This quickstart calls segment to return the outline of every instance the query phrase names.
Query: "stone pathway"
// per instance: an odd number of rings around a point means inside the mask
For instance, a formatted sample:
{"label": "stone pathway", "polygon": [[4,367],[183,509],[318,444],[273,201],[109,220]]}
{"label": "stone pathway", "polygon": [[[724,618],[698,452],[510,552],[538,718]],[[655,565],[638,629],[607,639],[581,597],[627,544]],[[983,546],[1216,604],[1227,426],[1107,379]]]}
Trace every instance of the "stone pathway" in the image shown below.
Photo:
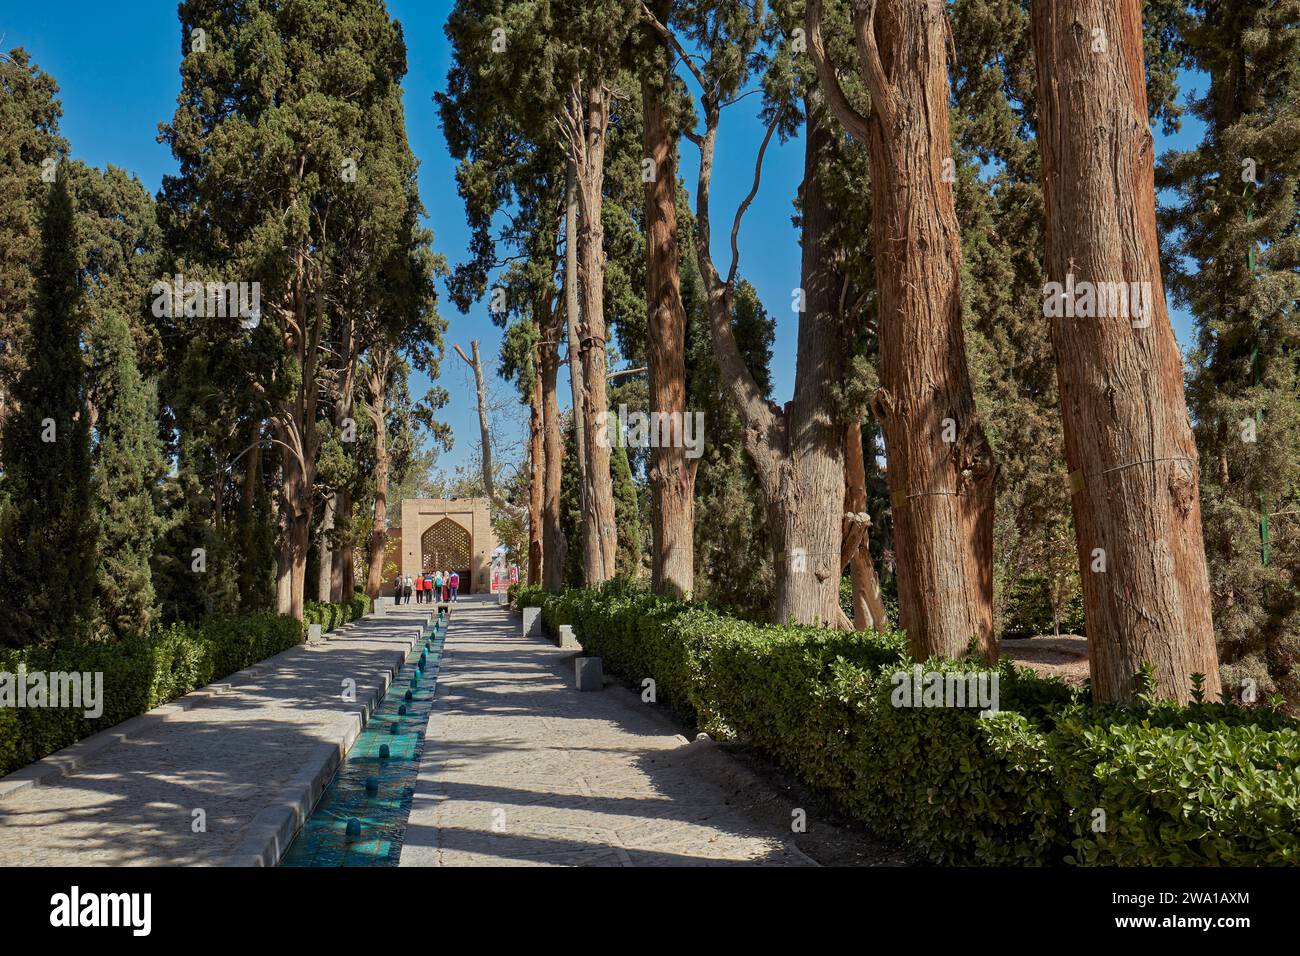
{"label": "stone pathway", "polygon": [[[561,651],[544,638],[523,639],[519,620],[485,596],[458,601],[452,616],[401,862],[403,866],[536,865],[641,866],[652,865],[816,865],[791,842],[789,829],[746,813],[746,797],[736,798],[736,780],[746,781],[741,788],[769,790],[708,742],[688,743],[660,712],[623,686],[608,684],[602,692],[579,693],[573,688],[573,651]],[[789,808],[776,817],[789,827]]]}
{"label": "stone pathway", "polygon": [[[296,647],[225,680],[229,687],[204,689],[110,730],[0,780],[0,865],[211,865],[273,862],[301,819],[360,730],[364,713],[383,693],[391,676],[414,643],[428,612],[411,606],[382,617],[366,618],[320,642]],[[47,776],[37,786],[22,785],[79,754],[85,754],[67,776]],[[343,680],[356,680],[355,704],[342,700]],[[206,813],[206,832],[194,832],[195,809]]]}

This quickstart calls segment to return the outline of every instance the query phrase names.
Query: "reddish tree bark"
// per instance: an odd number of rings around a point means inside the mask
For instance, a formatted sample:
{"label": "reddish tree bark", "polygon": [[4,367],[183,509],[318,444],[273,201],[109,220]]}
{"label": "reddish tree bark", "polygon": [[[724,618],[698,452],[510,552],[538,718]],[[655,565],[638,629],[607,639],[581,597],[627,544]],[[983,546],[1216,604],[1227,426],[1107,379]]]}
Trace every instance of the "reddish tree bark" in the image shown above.
{"label": "reddish tree bark", "polygon": [[879,630],[888,623],[879,584],[869,550],[869,519],[866,515],[867,499],[861,423],[851,422],[845,431],[845,525],[842,564],[848,567],[851,573],[853,586],[853,626],[858,630]]}
{"label": "reddish tree bark", "polygon": [[997,641],[993,631],[992,541],[995,467],[976,410],[965,355],[960,292],[961,249],[951,181],[943,175],[951,162],[947,52],[951,37],[943,4],[922,0],[881,0],[854,7],[854,39],[873,107],[868,118],[856,112],[843,93],[822,49],[820,0],[808,0],[808,44],[830,107],[849,131],[868,148],[871,171],[881,385],[873,408],[885,435],[898,570],[900,614],[914,657],[960,656],[974,637],[985,659],[997,658]]}
{"label": "reddish tree bark", "polygon": [[[1154,151],[1146,101],[1141,4],[1136,0],[1037,0],[1031,13],[1038,82],[1038,141],[1042,160],[1048,278],[1062,287],[1045,289],[1051,335],[1055,352],[1086,618],[1093,692],[1100,701],[1128,701],[1138,689],[1135,675],[1144,664],[1153,667],[1157,694],[1186,703],[1191,697],[1191,674],[1204,674],[1207,697],[1215,700],[1220,688],[1198,493],[1198,459],[1184,396],[1183,364],[1168,317],[1159,265],[1153,175]],[[1071,318],[1059,297],[1093,289],[1095,307],[1112,282],[1145,294],[1146,312],[1135,317],[1132,302],[1107,295],[1106,314]]]}
{"label": "reddish tree bark", "polygon": [[564,451],[557,392],[557,378],[559,363],[559,341],[564,332],[564,313],[558,309],[552,309],[548,322],[544,323],[539,348],[539,362],[542,402],[544,474],[543,478],[542,519],[543,583],[548,591],[557,591],[562,587],[567,545],[561,524],[561,488]]}
{"label": "reddish tree bark", "polygon": [[[645,69],[642,78],[644,156],[651,162],[653,174],[645,181],[646,286],[648,314],[647,347],[650,411],[668,415],[674,429],[667,447],[657,444],[651,448],[649,473],[652,499],[652,581],[655,592],[682,599],[693,591],[694,489],[697,459],[688,461],[680,425],[687,413],[685,353],[686,312],[681,298],[676,200],[676,141],[664,110],[665,73]],[[670,4],[662,0],[656,4],[658,16],[663,19]]]}
{"label": "reddish tree bark", "polygon": [[390,456],[387,446],[386,391],[389,372],[393,357],[391,350],[378,344],[373,350],[367,373],[367,385],[368,399],[363,406],[372,421],[375,432],[375,486],[373,519],[369,550],[369,561],[366,590],[372,600],[379,597],[382,584],[383,566],[387,542],[387,500],[390,466]]}
{"label": "reddish tree bark", "polygon": [[545,469],[543,441],[543,411],[542,384],[540,370],[540,347],[534,346],[534,372],[530,394],[529,467],[529,503],[528,520],[529,554],[527,581],[529,585],[541,584],[543,571],[542,514],[544,473]]}
{"label": "reddish tree bark", "polygon": [[617,545],[609,440],[605,433],[607,410],[606,377],[606,328],[604,316],[604,258],[602,217],[604,169],[609,119],[609,90],[595,86],[584,91],[575,87],[563,122],[574,169],[579,217],[578,240],[578,274],[580,278],[581,322],[579,340],[579,357],[582,369],[580,425],[584,436],[586,467],[583,471],[583,543],[585,584],[593,587],[614,576]]}

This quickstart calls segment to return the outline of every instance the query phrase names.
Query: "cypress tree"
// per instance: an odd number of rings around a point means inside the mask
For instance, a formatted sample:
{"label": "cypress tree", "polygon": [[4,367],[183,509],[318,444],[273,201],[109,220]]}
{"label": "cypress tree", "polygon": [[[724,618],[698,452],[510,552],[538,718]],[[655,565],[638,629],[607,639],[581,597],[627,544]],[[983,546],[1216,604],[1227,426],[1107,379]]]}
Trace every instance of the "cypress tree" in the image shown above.
{"label": "cypress tree", "polygon": [[29,323],[29,350],[26,367],[13,388],[17,409],[3,429],[4,482],[9,503],[0,530],[0,540],[7,542],[0,560],[0,642],[7,646],[50,645],[82,637],[90,613],[95,557],[95,534],[92,518],[90,441],[80,340],[82,328],[81,299],[74,210],[66,171],[61,166],[47,198],[42,226],[41,253]]}
{"label": "cypress tree", "polygon": [[30,55],[21,47],[0,55],[0,425],[13,409],[12,387],[25,364],[27,349],[27,312],[31,299],[34,274],[40,252],[39,215],[49,188],[41,176],[45,162],[61,160],[67,153],[67,142],[59,135],[58,122],[61,113],[56,82],[31,62]]}
{"label": "cypress tree", "polygon": [[157,616],[150,563],[159,529],[155,498],[157,482],[164,470],[156,425],[156,392],[139,374],[130,327],[116,310],[102,316],[90,335],[90,373],[98,413],[94,492],[98,513],[98,565],[95,573],[99,615],[110,632],[119,638],[146,634]]}

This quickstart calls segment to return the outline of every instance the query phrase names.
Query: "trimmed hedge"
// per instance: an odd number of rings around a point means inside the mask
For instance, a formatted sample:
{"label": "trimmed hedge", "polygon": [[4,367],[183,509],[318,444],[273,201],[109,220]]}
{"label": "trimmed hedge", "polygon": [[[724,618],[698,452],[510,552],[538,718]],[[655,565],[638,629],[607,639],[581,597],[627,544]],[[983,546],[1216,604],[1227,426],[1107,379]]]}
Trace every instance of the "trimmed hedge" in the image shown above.
{"label": "trimmed hedge", "polygon": [[370,597],[364,592],[357,590],[351,600],[335,603],[326,603],[308,600],[304,602],[304,625],[321,624],[323,632],[327,632],[365,615],[370,611],[372,602]]}
{"label": "trimmed hedge", "polygon": [[[1276,711],[1221,704],[1145,704],[1128,708],[1093,706],[1083,693],[1005,660],[998,666],[1000,712],[981,718],[974,709],[894,707],[891,674],[912,668],[903,635],[847,633],[815,628],[757,625],[611,583],[598,591],[571,590],[537,599],[548,631],[570,623],[587,653],[603,657],[605,669],[640,686],[647,676],[655,681],[656,700],[713,734],[743,740],[829,795],[843,810],[937,863],[1135,865],[1271,865],[1300,863],[1300,724]],[[979,662],[930,660],[925,671],[984,671]]]}

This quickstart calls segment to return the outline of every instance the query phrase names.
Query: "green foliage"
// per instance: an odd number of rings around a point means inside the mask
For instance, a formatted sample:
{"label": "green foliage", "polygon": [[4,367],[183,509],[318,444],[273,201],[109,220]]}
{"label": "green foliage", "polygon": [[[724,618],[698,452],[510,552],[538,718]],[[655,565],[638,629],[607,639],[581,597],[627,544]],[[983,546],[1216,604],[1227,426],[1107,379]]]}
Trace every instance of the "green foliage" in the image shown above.
{"label": "green foliage", "polygon": [[75,217],[67,171],[61,164],[55,182],[49,187],[42,230],[42,246],[30,319],[28,362],[12,393],[18,408],[3,425],[0,448],[7,505],[2,518],[0,566],[0,646],[52,645],[80,639],[89,625],[95,570],[93,509],[86,507],[91,500],[91,455],[81,347],[83,325]]}
{"label": "green foliage", "polygon": [[543,585],[530,585],[520,582],[509,585],[507,591],[510,604],[515,609],[520,610],[526,607],[543,607],[547,593]]}
{"label": "green foliage", "polygon": [[[1189,4],[1182,42],[1191,66],[1210,75],[1206,94],[1191,97],[1190,110],[1206,127],[1206,136],[1194,149],[1163,154],[1157,174],[1165,272],[1173,299],[1196,317],[1197,334],[1187,392],[1200,459],[1202,516],[1223,683],[1234,691],[1250,678],[1263,693],[1282,692],[1294,712],[1300,712],[1300,405],[1300,161],[1295,132],[1300,123],[1300,37],[1294,26],[1300,16],[1300,2],[1195,3]],[[1269,521],[1269,563],[1262,561],[1261,520]]]}
{"label": "green foliage", "polygon": [[320,624],[323,632],[327,632],[361,617],[370,612],[372,602],[368,595],[359,589],[350,600],[334,603],[328,603],[308,600],[304,602],[304,625]]}
{"label": "green foliage", "polygon": [[156,485],[164,469],[156,423],[156,397],[153,389],[142,380],[135,360],[135,348],[127,322],[115,311],[108,311],[100,318],[90,335],[89,366],[92,394],[99,412],[95,453],[94,496],[99,516],[96,579],[98,614],[115,637],[142,636],[151,629],[156,613],[150,562],[161,525],[157,516]]}
{"label": "green foliage", "polygon": [[[1008,865],[1081,864],[1261,865],[1300,862],[1300,835],[1293,826],[1300,796],[1300,724],[1274,710],[1202,703],[1183,708],[1164,703],[1126,708],[1094,706],[1065,685],[1003,660],[998,666],[999,711],[982,719],[974,709],[896,707],[891,700],[894,674],[912,669],[903,636],[757,624],[730,618],[697,604],[674,603],[613,581],[598,591],[569,590],[556,595],[519,594],[519,601],[543,600],[543,622],[549,631],[569,623],[588,654],[602,656],[605,668],[641,689],[647,676],[655,681],[656,700],[713,734],[743,740],[826,793],[844,810],[935,863]],[[925,662],[925,671],[969,673],[983,668],[975,660]],[[1105,811],[1105,829],[1097,831],[1098,809]]]}
{"label": "green foliage", "polygon": [[1049,580],[1043,575],[1025,575],[1009,586],[1004,596],[1001,634],[1003,638],[1025,638],[1042,635],[1085,633],[1082,596],[1078,590],[1073,590],[1065,606],[1057,606],[1054,602]]}
{"label": "green foliage", "polygon": [[26,364],[30,296],[40,256],[40,218],[49,187],[42,177],[42,162],[65,159],[69,146],[57,129],[61,111],[57,86],[50,76],[31,63],[30,54],[20,47],[0,56],[0,404]]}
{"label": "green foliage", "polygon": [[73,647],[0,651],[0,672],[14,673],[21,664],[29,671],[99,673],[103,675],[103,714],[94,720],[85,717],[84,710],[61,708],[0,708],[0,776],[89,736],[302,643],[304,631],[300,623],[288,617],[262,613],[246,615],[213,617],[195,625],[178,624],[109,644],[85,644]]}
{"label": "green foliage", "polygon": [[638,490],[631,473],[627,448],[617,444],[611,451],[611,469],[613,480],[615,516],[617,531],[616,572],[618,577],[634,580],[642,575],[643,549],[641,533],[642,524],[639,514]]}

